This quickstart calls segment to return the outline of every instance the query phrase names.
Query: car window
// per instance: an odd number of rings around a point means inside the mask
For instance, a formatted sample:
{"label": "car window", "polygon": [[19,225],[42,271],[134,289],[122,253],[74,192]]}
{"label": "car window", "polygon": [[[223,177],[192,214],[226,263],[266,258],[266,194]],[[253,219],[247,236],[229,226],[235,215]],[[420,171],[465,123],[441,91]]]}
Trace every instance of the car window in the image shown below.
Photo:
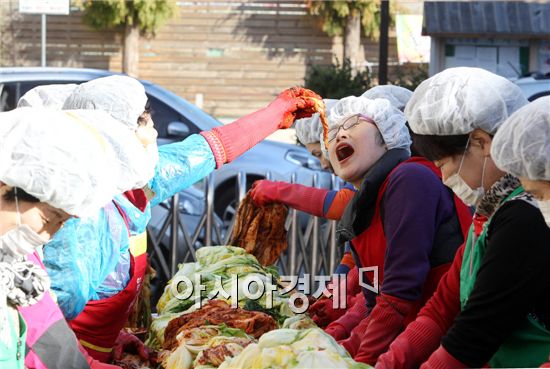
{"label": "car window", "polygon": [[168,134],[168,126],[170,123],[177,122],[183,123],[189,130],[189,135],[192,134],[199,133],[200,129],[196,125],[180,114],[174,109],[162,101],[151,95],[148,95],[148,104],[151,111],[153,120],[155,124],[155,127],[159,134],[159,138],[167,138],[180,139],[184,138]]}
{"label": "car window", "polygon": [[13,82],[0,83],[0,111],[8,111],[16,108],[18,102],[21,96],[33,88],[40,85],[53,84],[61,84],[80,83],[83,81],[54,81],[49,80],[45,81],[35,81]]}

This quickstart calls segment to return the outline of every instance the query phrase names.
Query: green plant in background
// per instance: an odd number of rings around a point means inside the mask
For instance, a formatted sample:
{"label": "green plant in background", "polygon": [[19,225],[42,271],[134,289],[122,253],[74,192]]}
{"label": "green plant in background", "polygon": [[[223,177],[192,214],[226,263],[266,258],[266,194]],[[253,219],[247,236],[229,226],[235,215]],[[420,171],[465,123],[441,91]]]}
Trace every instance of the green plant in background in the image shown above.
{"label": "green plant in background", "polygon": [[393,67],[392,69],[394,76],[390,78],[389,83],[395,85],[403,87],[408,89],[414,91],[419,84],[429,77],[428,72],[428,64],[405,63],[401,65]]}
{"label": "green plant in background", "polygon": [[372,82],[370,74],[367,70],[363,71],[354,71],[349,60],[345,60],[343,64],[338,63],[330,65],[311,65],[308,69],[305,79],[305,87],[310,89],[316,92],[323,97],[337,99],[352,95],[359,96],[372,86]]}
{"label": "green plant in background", "polygon": [[154,35],[156,30],[174,15],[176,8],[175,0],[104,0],[100,1],[86,0],[79,3],[83,11],[83,21],[96,30],[113,29],[124,30],[123,61],[123,72],[136,77],[138,76],[139,50],[139,37],[140,33],[150,35]]}

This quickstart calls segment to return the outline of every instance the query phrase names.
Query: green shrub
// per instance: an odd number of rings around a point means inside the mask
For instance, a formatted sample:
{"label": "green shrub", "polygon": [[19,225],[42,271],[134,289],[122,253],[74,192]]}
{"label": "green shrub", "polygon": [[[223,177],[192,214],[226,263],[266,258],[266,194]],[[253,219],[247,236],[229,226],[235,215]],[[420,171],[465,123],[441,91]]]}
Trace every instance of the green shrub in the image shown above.
{"label": "green shrub", "polygon": [[338,63],[330,65],[310,65],[306,74],[305,81],[305,87],[314,91],[324,98],[338,99],[352,95],[359,96],[372,86],[372,82],[370,74],[367,70],[354,72],[349,61],[348,59],[341,65]]}
{"label": "green shrub", "polygon": [[419,84],[429,77],[428,72],[428,64],[420,64],[406,63],[401,65],[393,67],[391,71],[393,72],[389,79],[389,83],[395,85],[403,87],[408,89],[414,91]]}

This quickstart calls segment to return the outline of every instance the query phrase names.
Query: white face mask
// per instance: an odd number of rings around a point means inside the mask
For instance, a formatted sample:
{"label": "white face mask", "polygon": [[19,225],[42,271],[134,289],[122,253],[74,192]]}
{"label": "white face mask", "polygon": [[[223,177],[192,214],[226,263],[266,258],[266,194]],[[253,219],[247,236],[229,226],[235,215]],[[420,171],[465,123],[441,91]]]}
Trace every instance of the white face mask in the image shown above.
{"label": "white face mask", "polygon": [[146,146],[147,157],[149,161],[149,165],[153,168],[155,168],[155,167],[158,162],[159,158],[158,147],[156,142],[150,144]]}
{"label": "white face mask", "polygon": [[480,187],[475,190],[471,189],[461,177],[456,173],[447,178],[443,183],[448,187],[451,188],[458,198],[459,198],[468,206],[472,206],[476,205],[479,200],[483,197],[484,191],[482,187]]}
{"label": "white face mask", "polygon": [[0,237],[0,249],[8,250],[15,256],[24,256],[34,252],[39,247],[49,242],[32,229],[26,224],[21,224],[21,219],[17,196],[17,191],[15,188],[15,201],[17,216],[17,225]]}
{"label": "white face mask", "polygon": [[17,226],[4,234],[4,235],[0,237],[0,249],[9,250],[10,253],[15,256],[25,256],[34,252],[39,247],[40,247],[49,241],[45,239],[25,224]]}
{"label": "white face mask", "polygon": [[443,181],[443,182],[447,187],[451,188],[456,195],[458,197],[468,206],[474,206],[484,197],[485,191],[483,186],[485,169],[486,165],[487,157],[484,161],[481,179],[481,184],[477,189],[473,189],[461,178],[459,174],[462,167],[468,146],[469,139],[460,163],[458,171]]}
{"label": "white face mask", "polygon": [[134,188],[142,188],[154,177],[155,173],[155,168],[158,162],[159,158],[157,143],[156,142],[145,146],[146,155],[145,155],[142,167],[142,175],[140,180],[136,183]]}
{"label": "white face mask", "polygon": [[545,221],[549,228],[550,226],[550,200],[546,200],[542,201],[543,200],[538,200],[539,209],[541,212],[545,220]]}

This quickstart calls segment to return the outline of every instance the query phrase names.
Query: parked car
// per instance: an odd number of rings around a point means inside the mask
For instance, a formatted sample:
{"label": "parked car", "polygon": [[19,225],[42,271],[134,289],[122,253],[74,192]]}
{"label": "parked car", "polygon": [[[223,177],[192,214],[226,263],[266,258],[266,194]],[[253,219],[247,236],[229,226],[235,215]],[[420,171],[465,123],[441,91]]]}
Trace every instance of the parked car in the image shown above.
{"label": "parked car", "polygon": [[[237,203],[237,176],[239,171],[246,172],[247,189],[256,180],[265,178],[268,171],[274,180],[290,181],[291,176],[295,175],[297,182],[308,185],[312,183],[313,176],[318,173],[321,187],[330,187],[330,174],[321,170],[319,161],[300,146],[270,141],[263,141],[231,163],[215,171],[214,196],[215,223],[223,228],[230,223],[236,211]],[[158,144],[161,145],[181,140],[190,135],[222,125],[220,122],[189,102],[164,88],[150,82],[141,80],[147,94],[155,126],[158,132]],[[65,68],[0,68],[0,111],[7,111],[15,108],[20,97],[28,91],[38,85],[62,83],[81,83],[92,79],[116,74],[105,70]],[[196,229],[205,210],[203,183],[200,182],[194,186],[181,192],[179,205],[182,222],[191,233]],[[170,252],[169,242],[170,238],[170,227],[160,234],[170,208],[168,201],[152,209],[152,217],[149,229],[160,241],[163,255],[167,258]],[[178,250],[180,258],[185,255],[184,242],[179,242],[180,250]],[[158,264],[159,260],[153,260],[153,264],[160,273],[166,267]],[[161,277],[160,286],[167,279],[166,271]],[[184,236],[180,229],[179,240],[183,240]]]}
{"label": "parked car", "polygon": [[530,101],[532,101],[540,97],[550,95],[550,73],[543,74],[539,73],[533,73],[529,75],[519,78],[514,81],[521,89],[525,97]]}

